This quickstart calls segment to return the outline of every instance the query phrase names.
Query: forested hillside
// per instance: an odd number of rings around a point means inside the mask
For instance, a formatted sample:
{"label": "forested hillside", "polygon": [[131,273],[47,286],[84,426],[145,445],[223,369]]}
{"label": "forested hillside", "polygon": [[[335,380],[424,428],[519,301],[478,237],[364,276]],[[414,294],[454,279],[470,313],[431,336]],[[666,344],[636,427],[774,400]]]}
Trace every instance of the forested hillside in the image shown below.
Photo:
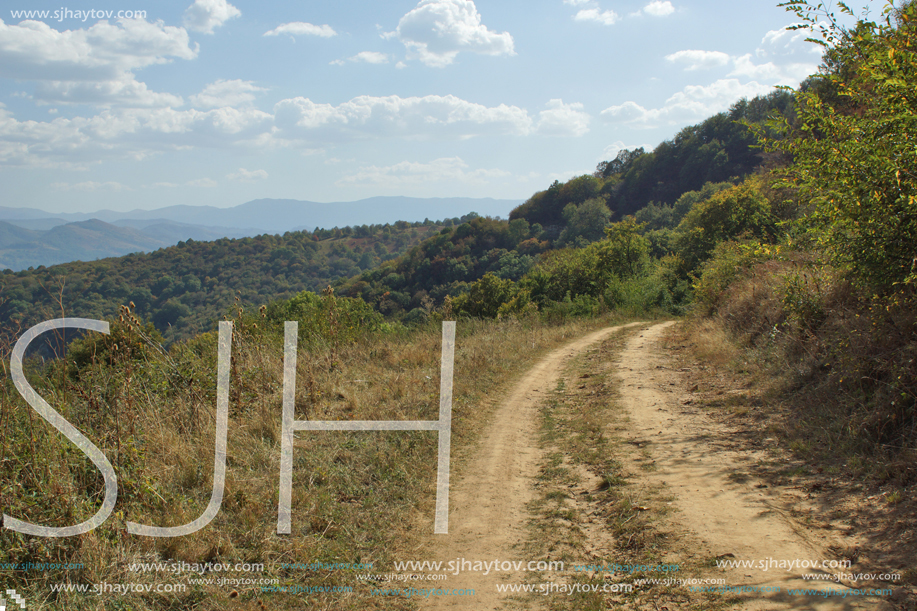
{"label": "forested hillside", "polygon": [[222,239],[211,242],[188,241],[150,253],[86,262],[75,262],[13,273],[10,269],[0,273],[0,324],[10,333],[47,319],[66,316],[102,319],[116,317],[120,305],[134,304],[136,314],[153,323],[169,342],[213,329],[215,323],[237,305],[248,307],[287,297],[305,290],[319,291],[338,279],[348,277],[393,258],[448,224],[461,223],[458,218],[433,224],[399,222],[393,225],[369,225],[233,239]]}
{"label": "forested hillside", "polygon": [[545,191],[538,192],[511,213],[510,219],[522,218],[547,227],[567,225],[565,209],[571,203],[576,205],[594,198],[602,199],[616,220],[636,212],[652,202],[671,205],[685,192],[699,190],[707,183],[739,180],[753,172],[763,161],[755,137],[744,124],[761,125],[773,114],[793,120],[793,95],[779,89],[766,96],[740,100],[726,112],[720,113],[698,124],[684,128],[671,140],[664,141],[650,153],[641,149],[621,151],[614,160],[601,162],[592,176],[583,176],[563,184],[556,182]]}
{"label": "forested hillside", "polygon": [[[363,298],[384,313],[417,321],[447,297],[465,294],[488,273],[495,278],[487,281],[518,309],[531,300],[543,308],[568,297],[602,300],[614,277],[646,271],[654,287],[643,287],[641,302],[679,312],[687,295],[688,272],[699,263],[696,245],[687,238],[674,239],[692,227],[718,220],[692,218],[680,233],[675,230],[690,208],[751,174],[762,162],[757,142],[748,125],[762,125],[770,115],[793,118],[793,97],[789,92],[777,91],[769,95],[737,102],[730,110],[683,129],[673,140],[661,143],[653,152],[623,150],[614,160],[600,163],[593,174],[576,177],[539,192],[511,212],[509,223],[481,218],[456,228],[447,228],[398,259],[342,282],[338,290],[344,295]],[[616,234],[635,241],[626,272],[619,272],[605,255],[578,272],[568,269],[593,258],[601,247],[573,252],[606,237],[605,227],[636,212],[636,223],[617,225]],[[684,249],[685,264],[670,258],[660,270],[644,256],[657,260]],[[517,295],[515,283],[537,268],[536,273],[523,281],[526,293]],[[623,296],[608,296],[607,306],[621,305]]]}

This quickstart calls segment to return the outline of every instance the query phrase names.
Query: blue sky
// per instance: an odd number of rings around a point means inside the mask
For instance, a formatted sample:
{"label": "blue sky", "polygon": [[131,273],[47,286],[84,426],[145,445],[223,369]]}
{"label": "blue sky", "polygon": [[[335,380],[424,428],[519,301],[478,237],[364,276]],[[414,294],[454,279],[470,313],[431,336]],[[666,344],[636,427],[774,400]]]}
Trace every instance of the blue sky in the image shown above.
{"label": "blue sky", "polygon": [[[41,208],[52,212],[147,209],[176,204],[232,206],[263,197],[345,202],[377,195],[497,197],[524,199],[556,180],[588,172],[623,148],[654,145],[740,99],[768,92],[776,85],[794,85],[816,69],[820,55],[801,33],[783,29],[795,19],[772,0],[721,1],[669,0],[434,0],[256,2],[247,0],[109,1],[53,6],[31,0],[1,1],[0,16],[0,206]],[[50,10],[44,17],[17,12]]]}

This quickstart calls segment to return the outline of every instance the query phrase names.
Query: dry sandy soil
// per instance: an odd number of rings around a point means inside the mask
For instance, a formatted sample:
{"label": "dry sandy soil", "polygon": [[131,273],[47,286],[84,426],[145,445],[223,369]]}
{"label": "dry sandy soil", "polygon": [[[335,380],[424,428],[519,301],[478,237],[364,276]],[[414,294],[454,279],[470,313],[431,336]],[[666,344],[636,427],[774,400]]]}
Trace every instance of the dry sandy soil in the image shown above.
{"label": "dry sandy soil", "polygon": [[649,446],[656,469],[644,475],[650,481],[663,484],[674,498],[675,511],[671,519],[689,533],[693,548],[708,557],[755,561],[755,567],[726,569],[726,583],[731,586],[780,587],[780,594],[743,594],[742,609],[814,609],[827,611],[861,609],[892,609],[881,599],[858,596],[790,596],[787,589],[852,590],[846,584],[803,580],[801,574],[856,573],[856,567],[835,570],[787,569],[789,561],[833,561],[838,559],[834,550],[856,549],[863,543],[840,527],[819,528],[793,519],[783,491],[770,486],[749,473],[749,465],[765,459],[760,453],[743,448],[718,448],[718,442],[731,437],[728,427],[691,408],[669,358],[662,348],[660,338],[669,322],[653,326],[629,340],[618,362],[624,402],[632,422],[628,436]]}
{"label": "dry sandy soil", "polygon": [[[538,439],[538,406],[548,396],[571,359],[618,331],[631,334],[619,355],[606,364],[616,373],[623,420],[608,431],[639,451],[624,459],[643,481],[636,484],[665,492],[672,510],[659,518],[676,543],[669,558],[711,558],[762,563],[858,558],[869,543],[842,519],[823,515],[811,520],[800,512],[800,498],[793,486],[778,486],[757,476],[754,466],[766,458],[762,450],[737,444],[729,424],[711,417],[695,406],[684,373],[660,340],[670,323],[635,323],[596,332],[578,339],[544,357],[511,387],[482,435],[478,449],[454,479],[451,495],[450,531],[429,541],[424,554],[433,560],[527,560],[522,549],[530,516],[527,505],[537,494],[535,479],[544,458]],[[865,572],[865,566],[856,564],[841,571],[751,567],[722,570],[709,566],[709,575],[723,576],[730,587],[780,587],[780,594],[745,593],[724,597],[724,604],[747,610],[811,609],[821,611],[912,609],[898,591],[911,589],[883,583],[803,581],[802,573]],[[525,574],[465,572],[435,585],[442,588],[474,588],[475,597],[431,596],[422,604],[429,609],[537,609],[547,604],[543,597],[511,598],[497,591],[499,583],[524,583]],[[847,591],[847,596],[807,596],[786,594],[788,588]],[[894,588],[894,597],[854,596],[851,588]],[[631,600],[609,597],[605,608],[644,608]],[[583,527],[592,539],[609,538],[591,518]],[[622,331],[639,324],[641,330]]]}
{"label": "dry sandy soil", "polygon": [[[441,537],[430,550],[432,558],[446,560],[463,558],[473,561],[501,561],[522,560],[518,548],[525,539],[526,506],[534,497],[533,477],[537,473],[541,458],[536,435],[538,424],[537,406],[554,385],[568,359],[622,327],[612,327],[587,335],[551,352],[534,365],[512,388],[500,405],[486,431],[481,437],[479,448],[450,491],[450,511],[449,534]],[[474,609],[480,611],[500,609],[503,601],[495,586],[500,581],[522,581],[523,576],[509,572],[491,572],[487,575],[468,571],[450,580],[447,587],[455,589],[473,588],[475,592],[474,598],[444,596],[427,598],[430,609]]]}

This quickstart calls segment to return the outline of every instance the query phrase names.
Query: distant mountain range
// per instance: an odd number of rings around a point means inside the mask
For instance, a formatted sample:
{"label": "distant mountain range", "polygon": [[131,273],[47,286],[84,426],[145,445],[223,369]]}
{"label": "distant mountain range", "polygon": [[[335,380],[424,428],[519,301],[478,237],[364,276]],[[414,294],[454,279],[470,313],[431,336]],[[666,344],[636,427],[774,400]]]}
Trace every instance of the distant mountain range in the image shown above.
{"label": "distant mountain range", "polygon": [[121,256],[134,252],[146,252],[173,245],[181,241],[189,239],[208,241],[226,237],[244,237],[252,234],[239,230],[189,225],[163,220],[145,222],[141,221],[123,220],[114,225],[97,219],[59,224],[56,219],[31,219],[27,220],[0,221],[0,269],[7,268],[17,271],[42,265],[47,266],[74,261],[88,261],[109,257]]}
{"label": "distant mountain range", "polygon": [[36,209],[0,207],[0,269],[7,268],[17,271],[30,267],[45,266],[79,260],[85,261],[154,250],[188,240],[209,241],[225,237],[232,238],[323,228],[392,223],[399,220],[411,221],[436,220],[459,217],[473,211],[485,216],[506,216],[521,200],[454,198],[376,197],[352,202],[320,203],[288,199],[258,199],[230,208],[218,208],[210,206],[173,206],[150,210],[123,212],[105,210],[89,213],[50,213]]}

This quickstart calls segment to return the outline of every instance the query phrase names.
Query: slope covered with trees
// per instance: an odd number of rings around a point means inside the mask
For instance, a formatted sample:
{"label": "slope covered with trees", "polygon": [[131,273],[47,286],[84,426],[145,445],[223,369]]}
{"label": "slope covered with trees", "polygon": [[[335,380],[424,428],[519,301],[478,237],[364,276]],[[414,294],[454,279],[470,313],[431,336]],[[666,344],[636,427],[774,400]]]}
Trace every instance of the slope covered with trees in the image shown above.
{"label": "slope covered with trees", "polygon": [[[543,308],[582,295],[598,300],[620,274],[591,260],[596,252],[618,247],[608,245],[605,231],[611,221],[631,235],[646,243],[646,261],[626,269],[655,277],[654,286],[643,291],[653,294],[641,301],[679,312],[687,295],[688,274],[699,262],[697,253],[685,254],[686,263],[679,263],[675,250],[698,249],[692,242],[675,240],[677,226],[693,205],[749,176],[762,161],[754,136],[743,120],[757,126],[773,113],[792,119],[792,94],[781,91],[736,103],[731,110],[684,129],[671,141],[662,142],[654,151],[622,151],[616,159],[599,164],[594,173],[555,183],[512,211],[509,222],[479,218],[455,228],[446,228],[399,258],[340,283],[337,290],[344,295],[363,298],[385,314],[409,321],[419,321],[448,296],[456,297],[472,290],[480,302],[495,302],[493,297],[481,297],[482,282],[521,309],[529,300]],[[562,276],[581,264],[588,279],[560,281]],[[467,312],[496,314],[498,307],[475,306]],[[723,228],[716,239],[737,232],[745,231],[742,225]],[[510,287],[519,281],[528,288],[523,296]],[[649,261],[669,256],[662,269]],[[636,211],[637,223],[623,221]],[[621,295],[607,302],[612,307],[621,301]]]}
{"label": "slope covered with trees", "polygon": [[216,321],[236,306],[254,307],[307,290],[320,291],[335,280],[348,277],[392,259],[448,224],[461,223],[460,218],[440,222],[406,223],[338,228],[236,239],[222,239],[211,242],[188,241],[150,253],[86,262],[75,262],[33,270],[0,272],[0,324],[6,329],[26,328],[40,321],[63,316],[103,319],[116,316],[119,306],[134,303],[136,315],[153,323],[169,342],[212,330]]}
{"label": "slope covered with trees", "polygon": [[537,193],[511,212],[510,219],[522,219],[551,228],[563,226],[572,212],[565,212],[570,204],[577,206],[589,200],[602,199],[616,221],[653,203],[672,205],[684,192],[700,190],[707,182],[737,181],[752,173],[762,162],[755,137],[745,124],[760,125],[775,113],[792,122],[794,114],[793,95],[779,89],[771,94],[737,102],[726,112],[720,113],[698,124],[684,128],[671,140],[664,141],[650,153],[641,149],[621,151],[614,160],[601,162],[593,175],[585,175],[561,184],[556,181],[546,190]]}

